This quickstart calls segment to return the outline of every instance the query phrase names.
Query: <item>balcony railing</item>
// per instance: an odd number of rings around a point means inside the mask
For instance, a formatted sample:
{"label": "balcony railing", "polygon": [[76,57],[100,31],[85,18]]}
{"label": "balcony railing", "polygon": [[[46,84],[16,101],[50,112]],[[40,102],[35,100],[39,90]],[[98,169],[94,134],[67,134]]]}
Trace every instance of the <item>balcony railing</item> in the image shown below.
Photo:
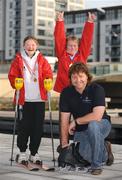
{"label": "balcony railing", "polygon": [[90,71],[93,75],[94,76],[99,76],[107,74],[122,74],[122,63],[110,63],[112,64],[106,63],[98,63],[100,64],[96,63],[88,63],[88,68],[89,66]]}

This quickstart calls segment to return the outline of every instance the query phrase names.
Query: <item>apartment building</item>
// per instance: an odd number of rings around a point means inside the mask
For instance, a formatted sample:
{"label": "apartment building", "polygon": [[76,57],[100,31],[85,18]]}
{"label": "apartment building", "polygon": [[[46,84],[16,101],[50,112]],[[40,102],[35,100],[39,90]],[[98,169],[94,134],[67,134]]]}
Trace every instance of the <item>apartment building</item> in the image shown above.
{"label": "apartment building", "polygon": [[74,11],[84,9],[85,0],[55,0],[56,4],[56,11],[73,11],[76,10]]}
{"label": "apartment building", "polygon": [[101,9],[91,9],[79,11],[73,12],[75,11],[66,12],[65,15],[65,21],[67,34],[74,34],[78,37],[80,38],[83,27],[86,20],[88,11],[94,12],[96,14],[96,18],[94,35],[93,39],[92,50],[88,60],[90,62],[94,62],[98,61],[103,62],[122,62],[122,6],[114,6],[110,7],[106,7]]}
{"label": "apartment building", "polygon": [[20,51],[23,45],[23,40],[25,36],[29,35],[33,35],[37,37],[40,45],[39,48],[44,55],[49,56],[53,56],[55,55],[54,48],[54,41],[53,34],[55,22],[55,17],[56,11],[67,11],[74,10],[83,9],[83,0],[30,0],[0,0],[0,43],[1,41],[0,48],[0,59],[9,60],[13,59],[14,56],[16,52]]}
{"label": "apartment building", "polygon": [[5,55],[5,22],[4,24],[5,20],[5,13],[4,8],[6,5],[5,1],[2,1],[0,0],[0,60],[4,59]]}

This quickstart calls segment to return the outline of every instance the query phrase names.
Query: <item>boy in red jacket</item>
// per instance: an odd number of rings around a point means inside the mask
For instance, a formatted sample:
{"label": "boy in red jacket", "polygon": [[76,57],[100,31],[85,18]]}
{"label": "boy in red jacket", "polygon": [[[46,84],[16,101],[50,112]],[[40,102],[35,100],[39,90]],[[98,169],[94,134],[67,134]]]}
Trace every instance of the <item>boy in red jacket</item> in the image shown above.
{"label": "boy in red jacket", "polygon": [[85,24],[84,29],[82,35],[82,37],[79,42],[78,40],[79,39],[74,36],[70,36],[66,38],[64,23],[64,21],[63,12],[59,12],[57,15],[57,19],[55,29],[54,35],[55,39],[55,45],[56,55],[58,59],[58,69],[57,76],[54,88],[54,90],[60,93],[64,88],[68,86],[70,82],[69,83],[68,75],[69,67],[75,62],[79,62],[79,61],[85,64],[90,53],[92,42],[93,37],[94,25],[95,15],[90,13],[89,11],[88,15],[88,19],[86,23]]}
{"label": "boy in red jacket", "polygon": [[44,79],[49,78],[53,79],[52,78],[52,72],[51,67],[48,62],[37,49],[38,47],[38,42],[36,38],[32,36],[28,36],[24,39],[23,44],[23,50],[19,53],[17,53],[15,58],[12,63],[10,69],[8,76],[12,87],[15,89],[15,79],[18,78],[23,78],[24,80],[24,85],[20,91],[19,100],[18,99],[19,108],[21,105],[22,109],[22,118],[18,123],[18,128],[17,145],[20,151],[19,157],[18,160],[19,163],[24,163],[28,161],[28,157],[26,153],[26,150],[28,146],[28,139],[30,138],[29,148],[30,152],[30,154],[29,159],[34,163],[41,161],[38,152],[38,150],[43,132],[43,125],[45,113],[45,102],[47,99],[47,93],[44,87]]}

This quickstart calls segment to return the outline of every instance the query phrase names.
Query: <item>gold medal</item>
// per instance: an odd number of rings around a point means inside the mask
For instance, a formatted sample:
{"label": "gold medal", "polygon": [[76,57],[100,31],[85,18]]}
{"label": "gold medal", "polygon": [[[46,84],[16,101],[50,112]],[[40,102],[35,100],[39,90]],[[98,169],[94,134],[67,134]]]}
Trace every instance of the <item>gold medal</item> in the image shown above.
{"label": "gold medal", "polygon": [[37,78],[34,78],[34,82],[37,82]]}
{"label": "gold medal", "polygon": [[69,66],[69,69],[72,65],[72,62]]}

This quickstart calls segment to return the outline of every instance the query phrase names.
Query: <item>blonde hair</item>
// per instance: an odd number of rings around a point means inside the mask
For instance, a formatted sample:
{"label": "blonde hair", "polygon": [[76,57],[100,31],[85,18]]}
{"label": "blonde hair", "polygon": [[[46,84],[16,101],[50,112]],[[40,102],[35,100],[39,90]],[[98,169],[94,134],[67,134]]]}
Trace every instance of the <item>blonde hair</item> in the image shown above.
{"label": "blonde hair", "polygon": [[76,41],[79,46],[79,39],[75,36],[67,36],[66,41],[66,45],[67,45],[68,41],[72,40],[70,41]]}

